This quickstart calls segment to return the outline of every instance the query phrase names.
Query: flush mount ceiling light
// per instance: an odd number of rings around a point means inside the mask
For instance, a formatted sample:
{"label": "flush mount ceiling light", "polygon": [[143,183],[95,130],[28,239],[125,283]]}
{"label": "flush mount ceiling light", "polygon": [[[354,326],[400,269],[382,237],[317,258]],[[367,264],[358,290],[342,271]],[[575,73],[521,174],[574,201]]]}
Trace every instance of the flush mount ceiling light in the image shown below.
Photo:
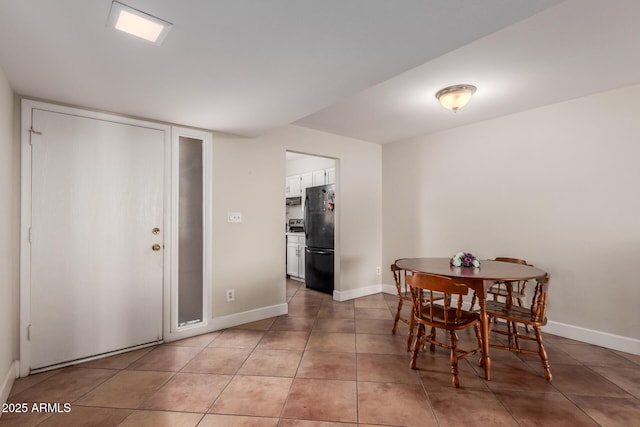
{"label": "flush mount ceiling light", "polygon": [[168,22],[113,0],[108,22],[108,25],[116,29],[148,41],[157,45],[161,44],[172,26],[172,24]]}
{"label": "flush mount ceiling light", "polygon": [[469,101],[471,97],[475,92],[477,88],[472,85],[453,85],[440,90],[435,95],[441,104],[442,106],[455,112],[466,105]]}

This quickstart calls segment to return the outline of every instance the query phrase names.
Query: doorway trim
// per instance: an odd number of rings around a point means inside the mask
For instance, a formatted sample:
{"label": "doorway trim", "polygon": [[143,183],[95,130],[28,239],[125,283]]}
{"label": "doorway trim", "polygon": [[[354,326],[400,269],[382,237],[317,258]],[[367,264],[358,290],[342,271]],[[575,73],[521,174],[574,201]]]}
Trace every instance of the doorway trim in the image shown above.
{"label": "doorway trim", "polygon": [[[30,329],[31,319],[31,248],[30,243],[32,182],[32,158],[31,133],[38,130],[31,129],[32,109],[39,109],[66,114],[159,130],[164,133],[164,175],[163,190],[165,195],[163,203],[163,228],[169,231],[171,224],[171,200],[170,195],[171,173],[171,153],[170,149],[171,129],[169,125],[130,118],[113,114],[94,111],[31,100],[24,97],[21,101],[21,166],[20,261],[20,364],[19,372],[20,376],[26,376],[30,374],[31,356]],[[168,304],[166,300],[170,298],[171,262],[171,237],[169,233],[165,237],[165,249],[163,253],[163,272],[162,287],[164,306]],[[168,314],[163,312],[163,319]],[[115,350],[114,354],[122,351]],[[74,361],[66,364],[78,363]]]}

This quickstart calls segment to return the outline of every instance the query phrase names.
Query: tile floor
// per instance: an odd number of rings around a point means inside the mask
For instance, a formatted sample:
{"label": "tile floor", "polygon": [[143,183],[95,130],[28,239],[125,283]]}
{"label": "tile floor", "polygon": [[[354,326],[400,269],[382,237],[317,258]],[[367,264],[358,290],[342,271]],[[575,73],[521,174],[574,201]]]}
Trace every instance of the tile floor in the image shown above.
{"label": "tile floor", "polygon": [[[46,373],[16,380],[8,402],[22,403],[43,402],[71,403],[70,413],[5,413],[0,419],[0,426],[251,426],[309,427],[346,426],[635,426],[640,425],[640,357],[585,344],[545,334],[553,377],[552,383],[545,381],[538,357],[494,350],[492,354],[492,381],[483,380],[476,355],[460,362],[460,390],[451,387],[447,351],[439,348],[435,353],[421,352],[417,370],[408,369],[409,354],[405,352],[406,325],[395,336],[390,334],[396,301],[394,296],[380,294],[340,303],[323,294],[306,289],[297,282],[289,281],[287,294],[290,306],[289,315],[270,319]],[[462,333],[461,346],[473,336]]]}

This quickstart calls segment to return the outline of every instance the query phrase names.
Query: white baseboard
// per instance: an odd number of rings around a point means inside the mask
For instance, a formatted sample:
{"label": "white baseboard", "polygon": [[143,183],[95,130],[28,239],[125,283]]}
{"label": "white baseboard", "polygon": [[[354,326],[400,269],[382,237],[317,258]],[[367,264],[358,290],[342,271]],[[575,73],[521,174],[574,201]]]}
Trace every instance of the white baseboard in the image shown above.
{"label": "white baseboard", "polygon": [[186,330],[169,334],[165,334],[164,339],[165,342],[175,341],[193,336],[216,331],[256,321],[262,320],[288,314],[288,304],[284,303],[275,305],[219,317],[214,318],[209,320],[206,327],[199,327],[192,330]]}
{"label": "white baseboard", "polygon": [[[0,406],[5,403],[6,403],[11,389],[15,380],[18,376],[19,372],[19,365],[18,361],[14,361],[11,365],[8,370],[2,378],[2,382],[0,382]],[[0,418],[2,413],[0,412]]]}
{"label": "white baseboard", "polygon": [[383,284],[379,284],[345,291],[341,291],[333,290],[333,300],[341,302],[357,298],[375,294],[383,292]]}
{"label": "white baseboard", "polygon": [[392,285],[382,284],[382,292],[388,294],[393,295],[397,295],[397,289],[395,285]]}
{"label": "white baseboard", "polygon": [[640,340],[632,338],[613,334],[552,321],[548,321],[547,325],[542,328],[544,332],[579,341],[631,354],[640,355]]}
{"label": "white baseboard", "polygon": [[236,326],[252,322],[288,314],[288,304],[286,303],[281,304],[265,307],[225,316],[217,317],[212,320],[211,323],[214,328],[213,331]]}

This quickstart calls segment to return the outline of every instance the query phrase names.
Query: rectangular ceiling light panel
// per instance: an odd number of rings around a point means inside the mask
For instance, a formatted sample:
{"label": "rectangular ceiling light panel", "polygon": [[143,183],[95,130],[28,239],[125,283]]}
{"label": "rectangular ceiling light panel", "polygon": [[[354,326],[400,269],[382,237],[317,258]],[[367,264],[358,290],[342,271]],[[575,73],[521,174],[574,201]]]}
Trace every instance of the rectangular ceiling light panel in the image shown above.
{"label": "rectangular ceiling light panel", "polygon": [[108,25],[116,29],[151,42],[157,45],[161,44],[172,26],[172,24],[168,22],[113,0],[108,22]]}

